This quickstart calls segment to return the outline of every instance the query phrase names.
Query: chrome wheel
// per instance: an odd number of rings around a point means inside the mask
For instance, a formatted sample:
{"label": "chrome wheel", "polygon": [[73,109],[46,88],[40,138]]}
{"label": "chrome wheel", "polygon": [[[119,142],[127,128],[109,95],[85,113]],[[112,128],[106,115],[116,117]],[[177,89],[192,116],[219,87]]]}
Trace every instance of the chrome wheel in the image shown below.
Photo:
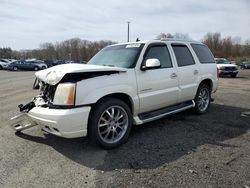
{"label": "chrome wheel", "polygon": [[206,88],[202,88],[199,93],[198,97],[197,106],[198,104],[198,109],[202,112],[206,111],[207,107],[208,108],[210,100],[210,91]]}
{"label": "chrome wheel", "polygon": [[121,140],[127,131],[128,127],[128,115],[123,107],[119,106],[112,106],[108,108],[107,108],[101,115],[98,122],[98,133],[103,142],[111,144],[115,143]]}

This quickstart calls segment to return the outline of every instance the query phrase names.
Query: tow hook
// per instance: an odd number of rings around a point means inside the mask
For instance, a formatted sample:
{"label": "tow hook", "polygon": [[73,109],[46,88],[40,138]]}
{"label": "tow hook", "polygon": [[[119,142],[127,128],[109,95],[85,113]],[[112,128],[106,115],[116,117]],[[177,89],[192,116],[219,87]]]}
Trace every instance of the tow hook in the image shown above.
{"label": "tow hook", "polygon": [[34,106],[35,108],[35,104],[32,100],[32,102],[30,102],[24,105],[22,104],[18,105],[20,112],[29,112]]}

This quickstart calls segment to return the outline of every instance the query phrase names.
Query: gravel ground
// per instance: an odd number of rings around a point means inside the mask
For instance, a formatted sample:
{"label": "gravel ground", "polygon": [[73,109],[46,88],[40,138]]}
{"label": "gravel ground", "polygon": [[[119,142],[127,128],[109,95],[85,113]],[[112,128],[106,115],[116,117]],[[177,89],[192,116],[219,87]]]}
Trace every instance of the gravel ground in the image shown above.
{"label": "gravel ground", "polygon": [[250,117],[242,117],[242,112],[250,111],[250,70],[241,70],[238,78],[221,78],[219,82],[219,89],[216,94],[215,100],[207,114],[198,116],[190,110],[153,122],[133,128],[129,141],[119,148],[107,151],[91,146],[86,138],[74,139],[65,139],[44,133],[37,127],[27,130],[22,134],[16,136],[8,125],[8,119],[17,113],[17,105],[29,100],[36,95],[37,91],[31,90],[34,78],[34,72],[16,72],[0,71],[0,181],[0,187],[100,187],[226,187],[250,187]]}

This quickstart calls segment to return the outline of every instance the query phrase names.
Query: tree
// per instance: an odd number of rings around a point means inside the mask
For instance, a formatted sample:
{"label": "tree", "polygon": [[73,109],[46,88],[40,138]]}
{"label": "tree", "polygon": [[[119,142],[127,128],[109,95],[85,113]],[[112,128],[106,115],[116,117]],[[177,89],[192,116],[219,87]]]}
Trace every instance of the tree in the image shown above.
{"label": "tree", "polygon": [[161,40],[159,39],[173,38],[175,37],[171,34],[169,33],[165,34],[167,33],[159,33],[161,34],[157,35],[156,39]]}

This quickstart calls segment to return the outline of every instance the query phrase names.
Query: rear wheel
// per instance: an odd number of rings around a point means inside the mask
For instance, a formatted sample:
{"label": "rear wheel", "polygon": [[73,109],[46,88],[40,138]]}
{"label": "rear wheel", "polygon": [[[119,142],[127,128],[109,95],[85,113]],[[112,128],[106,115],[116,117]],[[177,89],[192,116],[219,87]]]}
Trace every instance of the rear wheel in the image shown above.
{"label": "rear wheel", "polygon": [[18,67],[14,66],[13,69],[15,71],[19,70],[18,69]]}
{"label": "rear wheel", "polygon": [[34,68],[34,71],[38,71],[39,69],[36,65]]}
{"label": "rear wheel", "polygon": [[107,98],[96,105],[91,113],[88,131],[88,134],[93,142],[106,149],[111,149],[116,147],[124,143],[128,140],[129,135],[132,125],[132,115],[130,110],[126,103],[118,99],[112,98]]}
{"label": "rear wheel", "polygon": [[208,109],[210,105],[211,99],[211,93],[210,89],[207,84],[203,84],[199,86],[195,99],[195,109],[198,114],[202,114],[206,112],[207,112]]}
{"label": "rear wheel", "polygon": [[42,69],[46,69],[46,67],[44,66],[42,66]]}

